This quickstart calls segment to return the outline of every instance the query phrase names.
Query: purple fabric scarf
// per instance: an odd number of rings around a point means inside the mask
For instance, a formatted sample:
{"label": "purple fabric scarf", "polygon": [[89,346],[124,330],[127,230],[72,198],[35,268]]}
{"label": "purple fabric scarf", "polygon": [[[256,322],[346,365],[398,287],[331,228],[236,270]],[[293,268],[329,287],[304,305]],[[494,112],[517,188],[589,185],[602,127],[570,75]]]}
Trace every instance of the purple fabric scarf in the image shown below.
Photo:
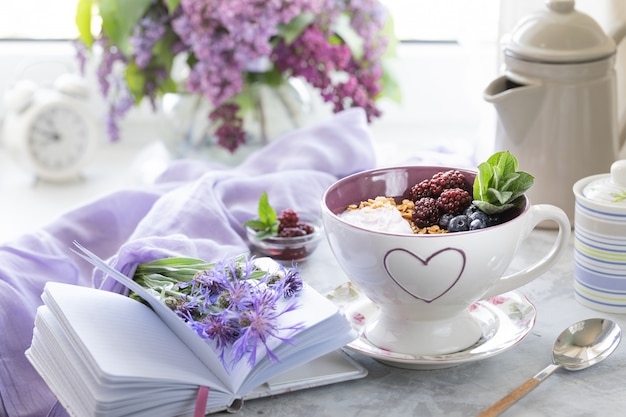
{"label": "purple fabric scarf", "polygon": [[124,291],[110,279],[105,279],[71,251],[73,240],[78,242],[128,275],[132,274],[137,264],[169,256],[195,257],[207,260],[216,260],[248,251],[242,223],[256,216],[258,200],[263,190],[268,193],[272,205],[278,209],[290,207],[300,211],[319,211],[321,195],[337,178],[375,166],[375,157],[364,112],[358,108],[335,115],[332,119],[318,125],[292,132],[273,142],[235,168],[211,167],[199,161],[175,161],[154,185],[147,189],[118,191],[65,214],[37,232],[24,235],[0,247],[0,347],[0,414],[12,417],[67,416],[66,412],[25,358],[24,353],[31,341],[35,314],[45,282],[56,281]]}

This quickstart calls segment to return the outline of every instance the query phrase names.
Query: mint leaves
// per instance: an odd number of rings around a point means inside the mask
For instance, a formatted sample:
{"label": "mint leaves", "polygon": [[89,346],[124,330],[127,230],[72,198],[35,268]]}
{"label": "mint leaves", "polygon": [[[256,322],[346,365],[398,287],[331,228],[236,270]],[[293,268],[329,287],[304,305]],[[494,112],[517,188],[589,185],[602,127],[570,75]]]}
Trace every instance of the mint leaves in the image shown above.
{"label": "mint leaves", "polygon": [[258,209],[258,219],[250,220],[245,222],[243,225],[249,227],[257,232],[257,238],[261,239],[272,236],[276,236],[278,233],[279,222],[278,221],[276,212],[269,203],[267,192],[263,192],[259,200]]}
{"label": "mint leaves", "polygon": [[522,195],[534,184],[534,177],[526,172],[518,171],[518,160],[508,151],[494,153],[486,162],[481,163],[478,167],[478,173],[475,179],[473,187],[474,204],[482,211],[488,214],[495,214],[516,206],[516,199]]}

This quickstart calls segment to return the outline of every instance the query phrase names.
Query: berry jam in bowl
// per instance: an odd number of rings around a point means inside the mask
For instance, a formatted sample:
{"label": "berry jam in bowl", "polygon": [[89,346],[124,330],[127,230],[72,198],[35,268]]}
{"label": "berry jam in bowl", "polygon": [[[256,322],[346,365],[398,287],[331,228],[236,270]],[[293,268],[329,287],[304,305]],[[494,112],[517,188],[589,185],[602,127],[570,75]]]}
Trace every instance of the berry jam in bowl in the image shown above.
{"label": "berry jam in bowl", "polygon": [[[477,201],[473,180],[489,177],[488,169],[482,167],[478,172],[451,167],[427,166],[400,166],[365,171],[340,179],[325,191],[321,203],[323,224],[329,245],[339,265],[350,279],[379,309],[379,317],[360,335],[378,347],[392,352],[422,356],[439,355],[461,351],[478,342],[482,336],[480,327],[471,316],[470,310],[476,302],[513,290],[533,280],[550,268],[568,247],[571,226],[564,211],[551,205],[532,205],[524,193],[515,197],[515,202],[497,217],[481,219],[482,224],[471,228],[473,207],[466,211],[471,203],[490,211],[490,206]],[[547,254],[533,263],[504,276],[521,243],[540,222],[556,222],[560,231]],[[443,211],[452,216],[467,216],[466,227],[456,231],[444,229],[445,224],[440,224]],[[493,162],[495,175],[512,179],[517,173],[504,172],[501,164]],[[444,192],[445,188],[465,190]],[[408,228],[402,223],[410,220],[412,224]]]}
{"label": "berry jam in bowl", "polygon": [[279,261],[302,261],[306,259],[313,253],[324,236],[324,230],[320,217],[305,213],[299,214],[299,220],[296,225],[282,229],[279,232],[277,236],[259,237],[257,231],[250,227],[246,227],[246,232],[249,244],[253,253],[263,256],[267,256]]}

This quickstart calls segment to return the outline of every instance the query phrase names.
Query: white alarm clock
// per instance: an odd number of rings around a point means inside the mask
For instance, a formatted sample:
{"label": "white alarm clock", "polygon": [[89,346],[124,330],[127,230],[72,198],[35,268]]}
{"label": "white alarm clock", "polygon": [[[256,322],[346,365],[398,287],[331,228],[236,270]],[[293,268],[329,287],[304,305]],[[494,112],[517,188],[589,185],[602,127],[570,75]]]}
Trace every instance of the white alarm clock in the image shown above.
{"label": "white alarm clock", "polygon": [[98,135],[97,125],[88,102],[89,90],[84,80],[75,74],[64,74],[55,81],[52,88],[42,88],[27,80],[21,80],[5,93],[4,102],[6,113],[3,126],[3,140],[8,150],[40,179],[53,182],[62,182],[80,178],[81,171],[90,159],[96,146]]}

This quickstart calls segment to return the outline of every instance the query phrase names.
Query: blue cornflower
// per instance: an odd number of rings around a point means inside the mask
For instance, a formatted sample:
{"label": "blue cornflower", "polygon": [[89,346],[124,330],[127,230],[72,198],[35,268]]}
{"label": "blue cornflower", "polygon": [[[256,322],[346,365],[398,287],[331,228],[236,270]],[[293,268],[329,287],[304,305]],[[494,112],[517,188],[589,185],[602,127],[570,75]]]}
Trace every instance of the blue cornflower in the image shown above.
{"label": "blue cornflower", "polygon": [[208,315],[199,326],[202,330],[205,339],[207,338],[215,342],[216,349],[220,352],[219,356],[223,363],[225,362],[226,349],[230,347],[237,339],[241,332],[238,321],[226,317],[227,314],[221,313],[223,314],[216,314]]}
{"label": "blue cornflower", "polygon": [[277,338],[285,342],[291,342],[291,339],[279,336],[279,331],[290,330],[297,330],[301,328],[301,324],[298,324],[284,328],[279,327],[278,320],[281,315],[298,308],[296,301],[285,302],[280,310],[277,308],[277,304],[282,297],[282,293],[274,291],[268,290],[257,293],[256,297],[252,297],[252,304],[250,309],[244,312],[239,313],[238,316],[241,327],[241,333],[239,337],[233,344],[233,362],[239,361],[247,354],[249,354],[248,362],[251,366],[255,365],[258,348],[262,345],[265,349],[269,357],[275,361],[279,360],[272,351],[268,345],[268,339],[271,337]]}
{"label": "blue cornflower", "polygon": [[210,264],[196,260],[181,258],[163,259],[139,265],[134,276],[135,281],[160,297],[198,336],[212,343],[222,362],[226,368],[248,355],[247,361],[253,366],[256,361],[259,348],[264,348],[270,359],[279,360],[270,348],[272,337],[288,342],[292,340],[281,335],[301,328],[300,324],[281,327],[279,317],[297,308],[296,299],[286,300],[302,289],[303,283],[298,270],[281,266],[271,273],[260,269],[251,257],[241,257]]}
{"label": "blue cornflower", "polygon": [[282,289],[282,293],[285,298],[288,298],[293,296],[297,293],[302,290],[304,284],[302,279],[298,270],[294,269],[285,269],[285,276],[280,281]]}

